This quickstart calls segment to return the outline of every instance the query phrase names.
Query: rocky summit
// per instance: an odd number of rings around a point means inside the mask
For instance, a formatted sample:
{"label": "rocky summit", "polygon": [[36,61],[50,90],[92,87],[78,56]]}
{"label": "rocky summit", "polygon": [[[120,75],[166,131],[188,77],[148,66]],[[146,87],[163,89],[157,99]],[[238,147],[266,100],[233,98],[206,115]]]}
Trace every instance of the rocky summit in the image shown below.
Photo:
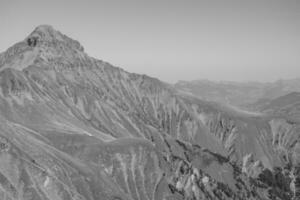
{"label": "rocky summit", "polygon": [[7,200],[205,200],[296,200],[300,199],[300,123],[283,114],[279,115],[272,112],[248,112],[218,103],[207,101],[185,92],[180,91],[177,87],[147,76],[127,72],[106,62],[88,56],[78,41],[72,39],[47,25],[43,25],[38,27],[27,37],[0,54],[0,200]]}

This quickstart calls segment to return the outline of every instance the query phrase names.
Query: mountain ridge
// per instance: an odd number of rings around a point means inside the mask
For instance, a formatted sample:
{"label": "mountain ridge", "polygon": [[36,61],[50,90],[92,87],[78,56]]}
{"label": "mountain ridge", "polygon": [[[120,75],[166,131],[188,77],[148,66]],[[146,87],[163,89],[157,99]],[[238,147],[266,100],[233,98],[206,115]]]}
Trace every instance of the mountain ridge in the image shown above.
{"label": "mountain ridge", "polygon": [[[270,116],[255,116],[237,111],[225,106],[183,94],[171,85],[147,76],[129,73],[108,63],[89,57],[75,40],[66,38],[49,26],[39,26],[22,42],[18,43],[0,57],[0,120],[0,143],[1,150],[0,159],[5,165],[0,170],[0,197],[6,200],[17,199],[77,199],[92,200],[101,198],[108,199],[240,199],[270,199],[275,196],[281,199],[295,198],[300,188],[295,184],[299,175],[297,169],[299,142],[299,124],[290,123],[287,119]],[[286,189],[294,183],[295,189]],[[288,179],[293,175],[295,180]]]}
{"label": "mountain ridge", "polygon": [[223,81],[218,82],[206,80],[184,81],[179,81],[174,85],[181,91],[188,94],[192,94],[204,100],[213,101],[238,107],[249,111],[249,105],[261,99],[274,99],[281,96],[285,95],[291,92],[299,92],[300,78],[294,78],[296,79],[279,80],[272,82],[245,82]]}

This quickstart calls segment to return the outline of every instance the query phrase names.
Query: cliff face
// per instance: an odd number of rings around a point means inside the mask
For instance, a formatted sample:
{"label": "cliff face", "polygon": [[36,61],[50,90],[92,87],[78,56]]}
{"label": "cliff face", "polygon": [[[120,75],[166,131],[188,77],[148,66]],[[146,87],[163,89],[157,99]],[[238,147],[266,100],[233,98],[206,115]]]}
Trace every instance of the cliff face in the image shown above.
{"label": "cliff face", "polygon": [[284,118],[267,115],[254,115],[182,94],[170,85],[148,76],[129,73],[108,63],[89,57],[79,43],[48,26],[44,25],[36,28],[25,40],[18,43],[0,55],[0,195],[1,199],[80,199],[84,200],[105,199],[250,199],[271,199],[275,196],[280,199],[295,199],[299,192],[299,141],[299,124]]}

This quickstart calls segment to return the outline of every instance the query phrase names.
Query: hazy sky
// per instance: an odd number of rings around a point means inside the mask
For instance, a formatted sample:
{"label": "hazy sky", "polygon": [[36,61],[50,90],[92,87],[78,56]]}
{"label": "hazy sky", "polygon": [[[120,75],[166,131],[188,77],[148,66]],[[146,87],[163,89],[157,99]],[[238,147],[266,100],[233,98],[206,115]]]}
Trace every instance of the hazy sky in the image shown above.
{"label": "hazy sky", "polygon": [[300,0],[222,0],[218,1],[212,0],[146,0],[96,0],[92,1],[84,0],[71,0],[67,1],[59,0],[0,0],[0,51],[2,52],[15,43],[23,39],[37,26],[41,24],[49,24],[63,33],[79,41],[85,47],[85,51],[92,56],[109,62],[130,72],[147,74],[161,79],[168,82],[174,82],[178,80],[207,79],[213,80],[254,81],[270,81],[281,78],[286,79],[300,77]]}

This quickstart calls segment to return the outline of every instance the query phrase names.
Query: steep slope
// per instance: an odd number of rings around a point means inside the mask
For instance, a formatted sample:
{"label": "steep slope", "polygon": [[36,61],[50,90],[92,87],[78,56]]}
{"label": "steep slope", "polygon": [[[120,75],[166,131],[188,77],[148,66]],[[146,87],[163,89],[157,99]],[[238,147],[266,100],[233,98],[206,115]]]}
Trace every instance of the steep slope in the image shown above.
{"label": "steep slope", "polygon": [[[10,48],[0,56],[0,78],[1,154],[0,161],[7,164],[1,165],[0,196],[4,199],[124,199],[271,199],[275,196],[281,199],[291,199],[299,195],[299,124],[290,121],[283,116],[276,117],[269,115],[254,115],[182,94],[170,85],[148,76],[129,73],[108,63],[89,57],[78,42],[46,25],[38,27],[24,40]],[[20,176],[23,172],[26,180]]]}

